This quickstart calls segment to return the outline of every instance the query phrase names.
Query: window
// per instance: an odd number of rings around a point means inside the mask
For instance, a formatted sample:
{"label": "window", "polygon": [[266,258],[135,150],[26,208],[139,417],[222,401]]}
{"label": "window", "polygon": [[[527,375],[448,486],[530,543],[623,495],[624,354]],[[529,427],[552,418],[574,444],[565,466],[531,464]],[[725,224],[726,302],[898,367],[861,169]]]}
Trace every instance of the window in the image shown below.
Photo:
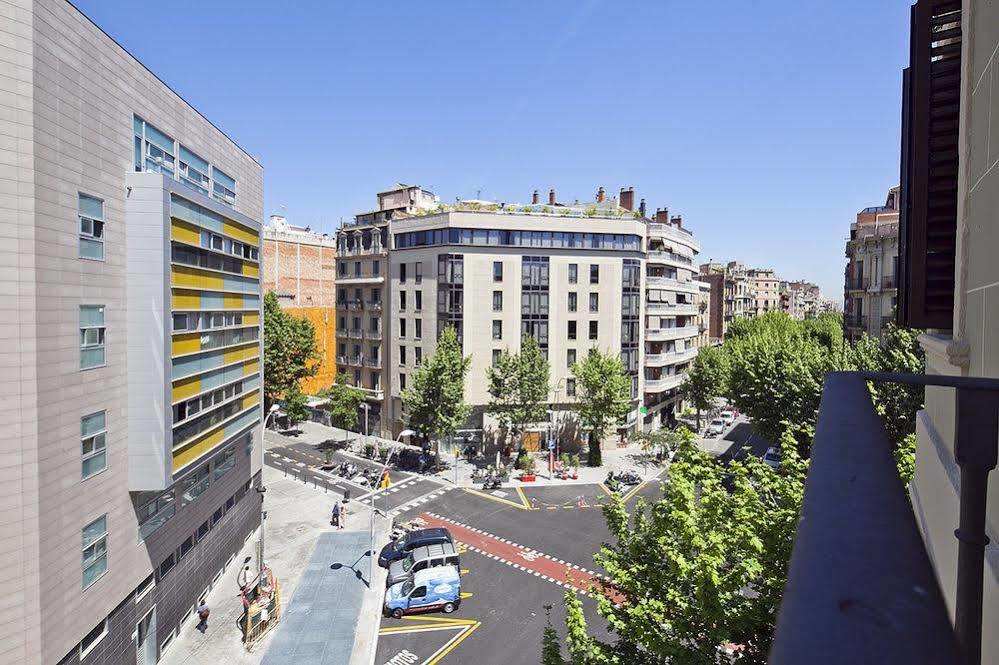
{"label": "window", "polygon": [[590,340],[596,340],[598,337],[598,321],[589,321],[589,327],[588,336]]}
{"label": "window", "polygon": [[151,574],[137,586],[134,593],[136,603],[155,587],[155,574]]}
{"label": "window", "polygon": [[178,314],[173,314],[172,317],[173,327],[173,331],[183,331],[188,329],[188,315],[185,313],[180,313]]}
{"label": "window", "polygon": [[415,265],[415,284],[422,284],[422,262],[416,262]]}
{"label": "window", "polygon": [[86,479],[107,468],[106,443],[106,412],[102,411],[81,418],[82,466],[82,478]]}
{"label": "window", "polygon": [[79,257],[88,259],[99,260],[104,260],[104,223],[103,200],[79,192],[78,197],[79,238]]}
{"label": "window", "polygon": [[415,364],[418,366],[422,363],[422,347],[415,347]]}
{"label": "window", "polygon": [[212,168],[213,188],[213,197],[221,201],[230,205],[234,205],[236,194],[235,192],[236,184],[235,180],[223,172],[216,168]]}
{"label": "window", "polygon": [[414,324],[415,322],[415,326],[414,335],[415,339],[422,339],[422,319],[415,319]]}
{"label": "window", "polygon": [[407,361],[407,357],[406,348],[404,345],[400,345],[399,350],[399,360],[400,364],[405,365]]}
{"label": "window", "polygon": [[188,554],[193,547],[194,543],[193,535],[187,538],[183,541],[178,549],[177,556],[178,561],[183,559],[186,554]]}
{"label": "window", "polygon": [[101,367],[105,365],[105,309],[103,305],[80,305],[80,333],[81,355],[80,365],[82,369]]}
{"label": "window", "polygon": [[405,311],[407,306],[407,291],[400,291],[399,296],[399,307],[401,311]]}
{"label": "window", "polygon": [[566,367],[571,368],[576,362],[576,349],[567,349],[567,360]]}
{"label": "window", "polygon": [[376,276],[380,275],[380,261],[376,260],[372,262],[372,275]]}
{"label": "window", "polygon": [[577,339],[577,322],[573,320],[566,322],[568,323],[567,330],[567,335],[568,339],[573,340]]}
{"label": "window", "polygon": [[400,337],[404,339],[407,335],[407,319],[400,319],[399,321],[400,333]]}
{"label": "window", "polygon": [[502,291],[493,291],[492,300],[492,307],[493,311],[502,311],[503,307],[503,295]]}
{"label": "window", "polygon": [[406,283],[407,277],[407,266],[404,262],[399,265],[399,283],[402,284]]}
{"label": "window", "polygon": [[501,282],[503,279],[503,266],[502,262],[494,261],[493,264],[493,278],[494,282]]}
{"label": "window", "polygon": [[163,579],[175,565],[176,561],[174,552],[166,557],[158,567],[158,575],[159,579]]}
{"label": "window", "polygon": [[568,312],[576,312],[578,307],[577,300],[577,292],[568,292]]}
{"label": "window", "polygon": [[599,301],[597,293],[589,293],[589,312],[597,312],[599,307]]}
{"label": "window", "polygon": [[209,522],[207,519],[202,525],[198,527],[197,535],[199,542],[207,535],[210,529]]}
{"label": "window", "polygon": [[361,275],[361,263],[359,262],[355,262],[354,265],[354,276],[356,277],[360,277]]}
{"label": "window", "polygon": [[568,282],[571,284],[576,284],[578,281],[578,264],[568,264]]}
{"label": "window", "polygon": [[233,468],[235,463],[235,449],[233,448],[227,451],[217,458],[214,463],[214,478],[217,479]]}
{"label": "window", "polygon": [[107,619],[104,619],[81,640],[79,647],[79,659],[82,661],[103,638],[108,634],[107,623]]}
{"label": "window", "polygon": [[210,184],[209,174],[210,168],[208,162],[198,156],[181,144],[179,150],[180,161],[179,166],[179,172],[180,180],[205,195],[209,195],[208,188]]}
{"label": "window", "polygon": [[493,320],[492,325],[492,337],[494,340],[498,340],[502,339],[502,320]]}
{"label": "window", "polygon": [[191,502],[209,488],[209,465],[206,463],[197,470],[186,477],[183,482],[182,499],[185,505]]}
{"label": "window", "polygon": [[406,390],[406,374],[404,373],[400,373],[399,378],[400,391],[401,390]]}
{"label": "window", "polygon": [[590,283],[595,284],[599,283],[599,265],[595,264],[590,264]]}
{"label": "window", "polygon": [[414,297],[415,301],[414,303],[414,307],[417,312],[422,310],[422,290],[418,290],[414,292]]}
{"label": "window", "polygon": [[82,528],[82,583],[83,589],[88,588],[107,571],[107,548],[108,544],[107,521],[106,514]]}
{"label": "window", "polygon": [[566,380],[566,393],[568,397],[572,397],[576,396],[576,382],[574,378],[570,378]]}
{"label": "window", "polygon": [[497,349],[492,349],[492,366],[495,367],[499,362],[502,352],[501,350]]}
{"label": "window", "polygon": [[212,525],[213,527],[219,523],[222,519],[224,514],[224,510],[221,506],[212,514]]}
{"label": "window", "polygon": [[235,495],[233,495],[226,500],[225,505],[225,509],[227,513],[235,504]]}
{"label": "window", "polygon": [[139,525],[139,539],[144,540],[173,516],[176,512],[175,499],[172,489],[161,494],[145,493],[140,495],[137,513]]}

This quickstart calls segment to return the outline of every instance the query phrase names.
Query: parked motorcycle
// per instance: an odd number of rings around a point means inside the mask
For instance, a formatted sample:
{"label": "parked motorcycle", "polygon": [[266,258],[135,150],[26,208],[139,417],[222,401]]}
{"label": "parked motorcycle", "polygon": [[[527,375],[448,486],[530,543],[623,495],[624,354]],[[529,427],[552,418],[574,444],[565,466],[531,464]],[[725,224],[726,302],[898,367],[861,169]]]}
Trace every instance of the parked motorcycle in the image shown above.
{"label": "parked motorcycle", "polygon": [[498,489],[502,487],[502,479],[498,476],[490,475],[485,478],[483,485],[484,490]]}

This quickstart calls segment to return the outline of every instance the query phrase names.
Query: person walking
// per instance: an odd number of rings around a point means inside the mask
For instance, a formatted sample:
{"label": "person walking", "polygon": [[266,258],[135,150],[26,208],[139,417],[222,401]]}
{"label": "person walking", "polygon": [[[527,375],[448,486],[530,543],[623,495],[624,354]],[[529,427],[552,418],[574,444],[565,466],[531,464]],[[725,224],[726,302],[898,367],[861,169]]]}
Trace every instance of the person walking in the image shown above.
{"label": "person walking", "polygon": [[339,510],[338,524],[338,528],[341,530],[345,528],[346,509],[344,505],[340,505]]}
{"label": "person walking", "polygon": [[199,621],[197,628],[203,635],[206,631],[208,626],[208,620],[210,611],[204,599],[202,599],[199,604],[197,611],[199,617]]}
{"label": "person walking", "polygon": [[339,528],[340,515],[341,509],[341,505],[339,501],[336,501],[332,509],[331,520],[330,525],[336,528]]}

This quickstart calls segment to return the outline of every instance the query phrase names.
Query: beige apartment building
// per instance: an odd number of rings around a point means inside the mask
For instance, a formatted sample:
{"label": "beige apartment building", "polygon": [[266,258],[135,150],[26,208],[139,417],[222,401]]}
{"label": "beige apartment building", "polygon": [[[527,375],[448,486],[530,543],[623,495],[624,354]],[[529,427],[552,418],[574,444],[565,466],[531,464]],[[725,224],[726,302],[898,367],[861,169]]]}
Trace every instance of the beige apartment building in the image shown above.
{"label": "beige apartment building", "polygon": [[753,297],[752,310],[752,315],[760,315],[770,311],[776,311],[781,309],[780,288],[780,281],[772,269],[762,268],[752,268],[745,271],[749,284],[749,290]]}
{"label": "beige apartment building", "polygon": [[0,234],[4,235],[0,306],[6,342],[0,350],[1,413],[7,432],[0,442],[0,465],[5,479],[0,508],[4,531],[0,542],[1,582],[10,603],[0,627],[0,663],[156,663],[205,592],[259,524],[261,413],[261,308],[259,238],[264,176],[261,165],[74,7],[63,0],[0,0],[0,140],[0,218]]}
{"label": "beige apartment building", "polygon": [[899,236],[899,186],[894,186],[888,192],[885,205],[866,208],[856,215],[856,221],[850,226],[850,238],[846,244],[846,255],[848,259],[846,270],[844,327],[847,338],[852,341],[858,340],[864,333],[880,338],[883,329],[894,317],[894,311],[897,303]]}
{"label": "beige apartment building", "polygon": [[[633,411],[624,432],[642,420],[649,428],[669,418],[678,405],[678,392],[685,370],[696,351],[699,284],[693,280],[693,260],[700,246],[679,220],[661,211],[657,221],[644,218],[644,204],[635,211],[633,190],[622,190],[619,197],[608,198],[601,188],[594,202],[559,204],[552,190],[543,204],[536,191],[530,206],[473,200],[445,206],[433,194],[417,186],[400,186],[378,194],[379,209],[361,214],[338,234],[338,326],[340,371],[369,394],[369,429],[395,436],[404,428],[401,395],[422,359],[434,352],[437,337],[445,326],[454,326],[472,363],[466,387],[466,400],[474,407],[466,429],[489,436],[495,424],[488,414],[487,370],[503,350],[518,351],[523,335],[534,335],[551,362],[552,402],[555,411],[569,409],[575,398],[575,385],[569,367],[592,347],[620,354],[632,378]],[[538,423],[535,430],[540,434],[548,424]]]}

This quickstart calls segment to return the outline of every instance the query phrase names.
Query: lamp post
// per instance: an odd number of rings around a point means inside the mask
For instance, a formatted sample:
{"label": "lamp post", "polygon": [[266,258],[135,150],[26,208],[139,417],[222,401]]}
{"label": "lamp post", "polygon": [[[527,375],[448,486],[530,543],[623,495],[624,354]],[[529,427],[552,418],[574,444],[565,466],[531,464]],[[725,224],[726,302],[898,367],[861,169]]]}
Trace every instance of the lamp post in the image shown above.
{"label": "lamp post", "polygon": [[[370,495],[370,527],[369,538],[370,542],[369,579],[369,585],[373,580],[375,560],[374,523],[376,492],[378,488],[373,486]],[[386,474],[389,462],[392,456],[399,447],[393,447],[385,459],[379,479],[379,485]],[[407,429],[402,431],[397,438],[397,443],[401,443],[401,438],[414,435],[416,433],[412,430]]]}
{"label": "lamp post", "polygon": [[268,421],[276,415],[280,409],[279,404],[272,404],[263,422],[263,431],[261,432],[260,455],[260,466],[261,480],[257,490],[260,497],[260,531],[258,561],[258,577],[264,567],[265,535],[265,526],[266,512],[264,509],[264,497],[266,490],[263,479],[264,473],[264,442],[263,437],[266,430]]}

